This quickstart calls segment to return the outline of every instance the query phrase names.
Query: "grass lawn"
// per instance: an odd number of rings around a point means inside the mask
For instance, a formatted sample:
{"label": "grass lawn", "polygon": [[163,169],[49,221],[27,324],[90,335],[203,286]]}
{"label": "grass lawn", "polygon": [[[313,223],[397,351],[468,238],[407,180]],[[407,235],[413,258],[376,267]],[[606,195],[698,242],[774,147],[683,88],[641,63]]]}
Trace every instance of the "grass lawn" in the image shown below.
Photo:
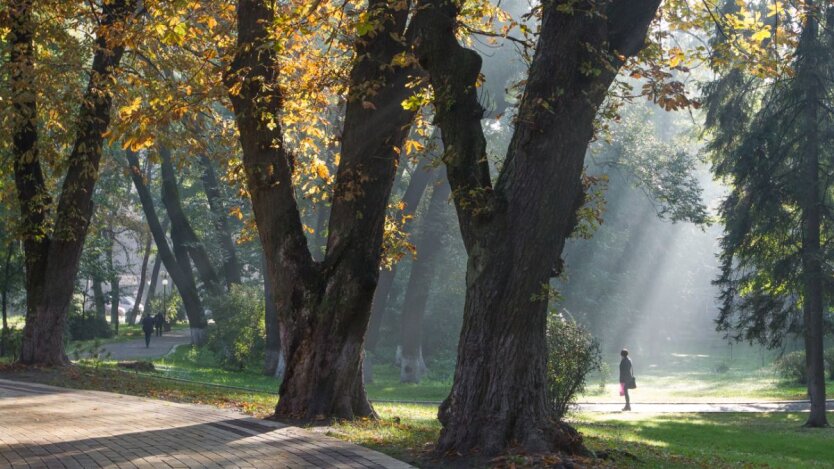
{"label": "grass lawn", "polygon": [[807,415],[799,413],[706,413],[702,414],[582,414],[573,417],[573,422],[586,437],[587,444],[594,449],[625,450],[637,457],[637,462],[625,457],[617,458],[617,464],[621,467],[766,467],[782,468],[831,467],[834,457],[834,429],[806,429],[801,427]]}
{"label": "grass lawn", "polygon": [[[645,363],[645,371],[636,370],[639,388],[632,393],[633,400],[640,403],[663,402],[732,402],[758,400],[800,400],[808,398],[804,386],[788,382],[778,377],[771,367],[740,360],[731,363],[727,371],[720,373],[713,370],[711,361],[704,355],[671,354],[663,358],[666,364],[663,368]],[[275,378],[261,375],[259,370],[249,368],[239,371],[224,370],[220,368],[214,355],[206,350],[197,350],[187,346],[179,346],[175,352],[153,362],[158,370],[167,376],[202,382],[242,387],[263,392],[277,392],[279,383]],[[374,366],[374,382],[365,386],[370,399],[380,401],[440,402],[447,396],[451,385],[450,378],[438,379],[431,374],[419,384],[404,384],[399,382],[399,369],[389,363],[377,362]],[[579,398],[579,402],[622,402],[618,393],[619,385],[609,378],[604,388],[599,387],[600,376],[591,376],[588,381],[587,392]],[[448,373],[436,373],[445,377]]]}

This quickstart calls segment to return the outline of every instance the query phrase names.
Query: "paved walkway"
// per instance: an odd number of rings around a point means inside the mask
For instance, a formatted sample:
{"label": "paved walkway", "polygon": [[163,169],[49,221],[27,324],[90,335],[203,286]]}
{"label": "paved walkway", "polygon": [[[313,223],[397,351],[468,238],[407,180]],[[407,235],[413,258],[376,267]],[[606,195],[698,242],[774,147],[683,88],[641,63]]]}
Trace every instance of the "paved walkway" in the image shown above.
{"label": "paved walkway", "polygon": [[[807,401],[775,401],[773,402],[749,402],[697,403],[632,403],[632,413],[701,413],[724,412],[808,412],[811,404]],[[607,413],[620,412],[624,404],[600,403],[581,403],[576,406],[576,410],[580,412],[603,412]],[[825,403],[828,410],[834,410],[834,400],[829,400]]]}
{"label": "paved walkway", "polygon": [[405,469],[411,466],[380,453],[332,438],[275,422],[253,419],[239,413],[205,406],[181,404],[103,392],[74,390],[0,379],[0,467],[5,468],[264,468],[308,467]]}
{"label": "paved walkway", "polygon": [[101,347],[110,353],[110,359],[116,360],[147,359],[159,358],[165,355],[175,347],[179,345],[191,343],[190,333],[188,329],[179,329],[164,333],[162,337],[153,336],[148,348],[145,347],[144,338],[135,339],[130,341],[106,344]]}

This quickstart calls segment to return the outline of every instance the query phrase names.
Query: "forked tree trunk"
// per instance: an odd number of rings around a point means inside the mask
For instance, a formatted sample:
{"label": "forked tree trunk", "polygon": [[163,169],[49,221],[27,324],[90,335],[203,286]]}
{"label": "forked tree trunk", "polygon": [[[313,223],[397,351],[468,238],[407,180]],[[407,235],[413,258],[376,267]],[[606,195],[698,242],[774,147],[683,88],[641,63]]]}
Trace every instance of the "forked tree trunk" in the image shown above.
{"label": "forked tree trunk", "polygon": [[[515,445],[528,452],[585,452],[579,433],[555,419],[546,391],[546,351],[545,330],[550,277],[558,265],[566,237],[576,221],[575,212],[582,200],[581,174],[587,145],[593,133],[593,120],[623,58],[635,55],[642,47],[647,29],[661,0],[566,1],[543,3],[540,33],[510,146],[494,189],[492,185],[480,119],[483,114],[476,87],[482,61],[476,53],[461,46],[456,39],[457,3],[438,0],[424,2],[414,20],[420,33],[417,53],[421,64],[429,73],[436,97],[436,121],[441,130],[446,152],[444,156],[468,258],[466,300],[453,387],[438,414],[443,426],[436,450],[440,454],[477,452],[487,455],[501,453]],[[607,8],[591,16],[576,12]]]}
{"label": "forked tree trunk", "polygon": [[207,324],[203,308],[196,287],[190,265],[185,270],[181,267],[165,236],[165,231],[158,218],[150,191],[144,181],[136,153],[129,151],[126,154],[129,172],[140,199],[149,228],[157,246],[158,256],[160,258],[178,291],[182,299],[191,330],[192,345],[203,345],[206,339],[205,329]]}
{"label": "forked tree trunk", "polygon": [[82,251],[92,213],[92,196],[97,179],[104,135],[109,126],[112,100],[110,89],[114,71],[118,68],[124,49],[120,34],[112,32],[125,29],[124,23],[135,11],[135,0],[119,0],[103,3],[90,76],[77,119],[77,131],[55,213],[54,228],[50,233],[46,223],[51,204],[39,160],[38,147],[36,94],[32,89],[34,81],[34,54],[33,39],[34,25],[31,0],[13,0],[8,7],[11,74],[13,114],[13,146],[15,179],[21,211],[26,267],[27,311],[20,362],[32,365],[62,366],[69,363],[63,344],[67,313],[72,297]]}
{"label": "forked tree trunk", "polygon": [[352,70],[342,138],[342,151],[332,200],[326,256],[321,263],[313,261],[307,246],[292,182],[293,155],[284,148],[281,130],[269,116],[280,115],[282,98],[275,64],[279,60],[267,27],[276,18],[272,4],[263,0],[239,0],[237,9],[238,41],[235,58],[226,79],[237,121],[249,190],[261,240],[264,246],[280,321],[282,345],[288,362],[275,415],[279,418],[323,419],[376,416],[365,395],[361,367],[364,336],[368,323],[373,292],[377,282],[386,207],[396,171],[397,157],[414,115],[399,104],[412,92],[405,86],[414,70],[391,66],[395,56],[406,50],[401,42],[409,10],[382,0],[368,2],[369,15],[380,29],[357,40],[357,59]]}
{"label": "forked tree trunk", "polygon": [[445,221],[445,209],[451,190],[443,172],[437,180],[426,212],[420,224],[421,228],[419,236],[415,241],[417,252],[417,259],[413,262],[405,297],[401,322],[401,365],[400,381],[406,383],[419,383],[428,370],[423,357],[422,344],[423,319],[433,279],[435,275],[438,255],[442,249],[442,237],[447,231]]}
{"label": "forked tree trunk", "polygon": [[171,221],[171,232],[173,248],[181,269],[185,271],[190,271],[192,261],[207,291],[215,296],[223,293],[218,276],[203,244],[194,231],[182,207],[175,170],[171,158],[170,150],[164,147],[160,147],[162,183],[161,190],[162,200]]}
{"label": "forked tree trunk", "polygon": [[808,1],[807,13],[798,48],[800,57],[797,69],[797,78],[806,94],[804,106],[805,129],[805,141],[802,157],[802,167],[804,190],[801,206],[802,212],[802,266],[804,329],[808,390],[811,407],[805,427],[828,427],[826,413],[824,349],[824,331],[823,262],[824,256],[821,244],[821,206],[825,203],[820,188],[820,134],[819,127],[821,95],[818,91],[823,79],[818,57],[821,53],[819,37],[819,20],[813,2]]}

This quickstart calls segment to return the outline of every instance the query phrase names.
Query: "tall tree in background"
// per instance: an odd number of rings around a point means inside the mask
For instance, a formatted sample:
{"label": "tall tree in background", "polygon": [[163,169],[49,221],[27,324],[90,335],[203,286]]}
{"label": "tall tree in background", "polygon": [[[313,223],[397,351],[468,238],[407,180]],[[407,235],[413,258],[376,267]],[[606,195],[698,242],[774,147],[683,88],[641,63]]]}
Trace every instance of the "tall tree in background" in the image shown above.
{"label": "tall tree in background", "polygon": [[[127,150],[126,155],[129,173],[136,189],[150,230],[157,247],[158,257],[169,274],[183,301],[183,306],[189,321],[192,343],[196,345],[202,345],[207,338],[205,313],[197,289],[190,263],[181,245],[178,252],[168,244],[165,228],[159,220],[150,190],[145,182],[137,154]],[[158,271],[155,266],[153,278]]]}
{"label": "tall tree in background", "polygon": [[[132,0],[116,0],[103,3],[97,17],[95,48],[87,87],[75,122],[76,138],[66,164],[67,168],[57,206],[53,207],[52,198],[47,188],[39,154],[38,127],[39,120],[34,68],[35,58],[34,35],[36,24],[32,0],[11,0],[8,7],[11,49],[10,64],[10,85],[14,110],[13,137],[14,170],[23,227],[23,239],[26,262],[27,313],[20,361],[25,364],[64,365],[68,363],[63,341],[67,312],[74,288],[80,258],[92,211],[91,201],[102,153],[103,136],[109,125],[112,98],[110,90],[115,70],[119,65],[124,49],[123,41],[127,22],[133,14],[137,3]],[[50,215],[54,209],[54,222]]]}
{"label": "tall tree in background", "polygon": [[[381,325],[385,314],[398,268],[398,263],[393,263],[389,268],[381,268],[378,284],[375,290],[368,329],[366,334],[364,370],[364,379],[366,383],[373,382],[373,374],[372,361],[367,352],[374,353],[379,339]],[[420,203],[426,188],[431,181],[433,172],[432,161],[428,158],[423,158],[411,173],[408,185],[401,199],[403,206],[402,217],[412,217]],[[413,224],[409,223],[406,230]]]}
{"label": "tall tree in background", "polygon": [[542,3],[539,37],[518,112],[514,135],[496,183],[492,181],[486,155],[477,87],[481,66],[480,55],[458,43],[456,32],[459,3],[443,0],[420,2],[415,21],[419,39],[418,54],[421,66],[428,71],[435,94],[436,124],[440,127],[445,148],[444,160],[468,257],[466,302],[453,387],[438,414],[443,426],[436,451],[500,453],[515,443],[530,453],[555,450],[584,451],[580,434],[568,426],[556,421],[546,394],[545,378],[546,360],[545,329],[549,280],[559,263],[565,240],[575,225],[576,211],[584,200],[581,176],[587,146],[594,133],[594,118],[624,60],[642,50],[648,28],[661,0],[557,1]]}
{"label": "tall tree in background", "polygon": [[413,261],[404,300],[401,322],[401,339],[400,382],[419,383],[427,371],[423,356],[422,339],[423,319],[427,304],[432,281],[436,275],[437,257],[442,249],[442,238],[447,230],[445,211],[450,194],[450,187],[445,178],[445,171],[437,171],[437,176],[427,208],[420,221],[420,229],[415,240],[417,258]]}
{"label": "tall tree in background", "polygon": [[222,270],[228,290],[232,285],[242,283],[240,266],[231,229],[229,225],[229,217],[219,182],[211,160],[203,154],[199,159],[203,172],[201,177],[205,194],[208,201],[217,239],[223,254],[223,263]]}
{"label": "tall tree in background", "polygon": [[[771,80],[756,74],[730,68],[730,61],[716,62],[724,75],[707,88],[708,103],[707,125],[715,132],[711,147],[715,173],[729,183],[733,189],[720,208],[727,231],[721,241],[721,275],[715,283],[722,289],[718,328],[737,340],[755,341],[776,348],[792,333],[804,335],[811,411],[805,426],[816,427],[826,426],[823,345],[825,304],[830,302],[831,283],[823,275],[825,259],[832,255],[826,241],[832,234],[830,211],[832,181],[826,176],[834,160],[832,140],[834,121],[830,105],[834,80],[834,7],[807,1],[799,12],[801,29],[792,69],[786,66],[781,80]],[[724,15],[733,15],[739,6],[729,5]]]}
{"label": "tall tree in background", "polygon": [[395,57],[404,52],[405,27],[409,13],[408,2],[369,1],[367,29],[356,41],[356,58],[350,72],[339,163],[332,200],[326,252],[322,262],[315,261],[309,252],[292,180],[295,157],[285,145],[280,117],[284,98],[279,83],[279,57],[275,47],[276,9],[282,6],[262,0],[239,0],[237,6],[238,32],[236,52],[227,81],[240,135],[248,188],[269,271],[267,277],[272,284],[287,365],[275,416],[287,418],[351,418],[376,415],[367,399],[362,378],[362,351],[374,289],[378,280],[386,207],[396,172],[398,153],[406,138],[415,112],[400,105],[413,91],[406,86],[413,71],[408,63],[396,65]]}

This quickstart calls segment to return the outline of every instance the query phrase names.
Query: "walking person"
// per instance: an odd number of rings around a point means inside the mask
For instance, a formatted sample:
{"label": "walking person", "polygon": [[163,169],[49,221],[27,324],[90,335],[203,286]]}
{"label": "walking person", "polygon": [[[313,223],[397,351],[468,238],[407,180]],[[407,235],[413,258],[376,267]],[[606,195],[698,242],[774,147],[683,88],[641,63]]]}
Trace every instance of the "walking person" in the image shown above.
{"label": "walking person", "polygon": [[143,331],[145,335],[146,348],[149,348],[149,344],[151,339],[152,334],[154,333],[155,321],[150,315],[151,314],[146,314],[141,322]]}
{"label": "walking person", "polygon": [[160,337],[162,336],[163,328],[165,322],[165,318],[164,314],[160,311],[155,316],[154,320],[156,332],[156,336]]}
{"label": "walking person", "polygon": [[628,357],[629,353],[627,349],[623,348],[620,353],[621,357],[621,361],[619,367],[619,380],[622,394],[625,398],[626,404],[622,411],[631,411],[629,389],[636,389],[632,363]]}

